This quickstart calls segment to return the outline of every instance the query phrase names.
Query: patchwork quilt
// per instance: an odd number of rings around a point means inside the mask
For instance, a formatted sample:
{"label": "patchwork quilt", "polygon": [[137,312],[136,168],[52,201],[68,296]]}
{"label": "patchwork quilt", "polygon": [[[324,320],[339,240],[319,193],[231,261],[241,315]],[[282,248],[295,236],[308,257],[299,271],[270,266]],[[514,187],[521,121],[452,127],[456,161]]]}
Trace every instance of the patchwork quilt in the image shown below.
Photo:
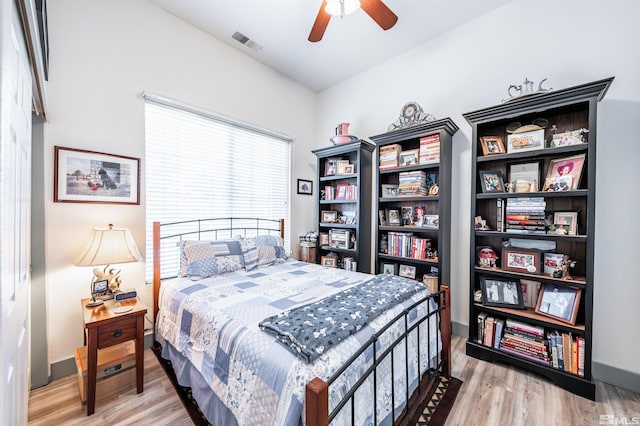
{"label": "patchwork quilt", "polygon": [[[273,336],[258,328],[261,320],[320,300],[373,279],[371,275],[322,266],[289,259],[282,263],[247,271],[243,269],[195,281],[185,278],[165,280],[162,285],[156,337],[163,345],[163,354],[171,354],[177,366],[189,360],[188,366],[197,370],[211,392],[205,404],[199,400],[200,408],[212,423],[230,425],[298,425],[303,423],[305,385],[316,376],[326,381],[375,333],[401,312],[428,294],[426,287],[414,292],[404,301],[391,307],[334,346],[322,352],[312,364],[302,360]],[[419,325],[419,339],[416,332],[409,334],[408,345],[420,353],[405,360],[404,348],[394,351],[393,363],[390,356],[379,368],[375,386],[371,377],[355,395],[355,411],[356,424],[372,424],[375,416],[377,424],[390,424],[404,406],[407,386],[412,392],[421,373],[437,365],[441,344],[435,319]],[[380,353],[404,330],[405,324],[403,319],[382,334],[375,348],[370,347],[350,366],[330,388],[330,410],[371,364],[374,349]],[[430,299],[412,309],[409,316],[409,325],[437,308]],[[350,423],[352,407],[348,404],[332,424]],[[374,394],[377,402],[377,412],[373,413]],[[180,382],[184,386],[196,385]]]}

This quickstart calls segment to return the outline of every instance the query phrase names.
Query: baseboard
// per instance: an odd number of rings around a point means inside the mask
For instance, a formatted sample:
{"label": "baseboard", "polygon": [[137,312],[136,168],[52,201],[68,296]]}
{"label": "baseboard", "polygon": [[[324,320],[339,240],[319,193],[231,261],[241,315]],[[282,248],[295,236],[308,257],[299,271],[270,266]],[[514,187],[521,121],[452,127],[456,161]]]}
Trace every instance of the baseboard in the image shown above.
{"label": "baseboard", "polygon": [[[75,360],[74,356],[71,358],[56,362],[51,364],[51,374],[49,382],[60,379],[73,374],[77,374]],[[145,349],[150,348],[153,343],[153,334],[149,332],[150,333],[145,334],[144,341],[144,345]]]}
{"label": "baseboard", "polygon": [[[594,379],[609,384],[616,386],[638,393],[640,393],[640,374],[627,371],[608,365],[597,362],[592,362],[592,375]],[[456,322],[452,322],[452,333],[457,336],[467,339],[469,334],[469,330],[467,325],[461,324]]]}

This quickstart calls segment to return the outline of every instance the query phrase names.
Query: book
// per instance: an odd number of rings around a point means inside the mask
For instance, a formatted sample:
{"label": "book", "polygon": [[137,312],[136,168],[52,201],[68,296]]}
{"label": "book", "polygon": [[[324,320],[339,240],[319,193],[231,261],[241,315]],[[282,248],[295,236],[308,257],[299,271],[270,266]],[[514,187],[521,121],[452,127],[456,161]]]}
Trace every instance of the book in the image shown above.
{"label": "book", "polygon": [[551,351],[551,366],[557,369],[558,367],[558,354],[556,336],[555,334],[550,334],[548,337],[550,349]]}
{"label": "book", "polygon": [[572,373],[577,375],[578,373],[578,345],[577,340],[573,340],[572,342],[571,340],[572,356],[571,371]]}
{"label": "book", "polygon": [[585,338],[578,336],[576,339],[578,346],[577,375],[584,378],[585,370]]}
{"label": "book", "polygon": [[562,337],[562,341],[564,360],[564,371],[568,372],[572,372],[572,362],[571,335],[563,332]]}
{"label": "book", "polygon": [[484,340],[484,323],[488,313],[482,312],[477,316],[477,343],[482,344]]}
{"label": "book", "polygon": [[494,332],[495,321],[493,317],[489,316],[485,319],[485,322],[483,344],[486,346],[492,347],[493,344]]}
{"label": "book", "polygon": [[420,138],[419,159],[419,163],[422,164],[436,163],[440,161],[440,145],[439,134],[434,134],[436,135],[431,135]]}
{"label": "book", "polygon": [[561,336],[556,332],[555,338],[558,355],[558,369],[563,370],[564,370],[564,349],[562,340],[562,336]]}
{"label": "book", "polygon": [[494,340],[493,347],[498,350],[502,334],[502,333],[504,325],[504,320],[502,319],[497,319],[495,320],[494,333]]}
{"label": "book", "polygon": [[543,327],[533,325],[512,319],[506,319],[506,326],[513,329],[523,331],[539,336],[544,336],[544,331]]}

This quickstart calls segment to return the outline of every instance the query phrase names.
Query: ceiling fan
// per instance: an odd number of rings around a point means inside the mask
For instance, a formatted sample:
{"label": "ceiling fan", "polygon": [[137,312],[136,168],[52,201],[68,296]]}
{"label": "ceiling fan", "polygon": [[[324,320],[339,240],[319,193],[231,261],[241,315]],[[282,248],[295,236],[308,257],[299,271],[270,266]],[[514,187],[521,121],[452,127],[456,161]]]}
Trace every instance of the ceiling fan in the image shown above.
{"label": "ceiling fan", "polygon": [[360,7],[384,30],[388,30],[394,26],[398,18],[381,0],[323,0],[308,39],[311,42],[317,42],[321,40],[328,25],[331,16],[342,16],[356,11]]}

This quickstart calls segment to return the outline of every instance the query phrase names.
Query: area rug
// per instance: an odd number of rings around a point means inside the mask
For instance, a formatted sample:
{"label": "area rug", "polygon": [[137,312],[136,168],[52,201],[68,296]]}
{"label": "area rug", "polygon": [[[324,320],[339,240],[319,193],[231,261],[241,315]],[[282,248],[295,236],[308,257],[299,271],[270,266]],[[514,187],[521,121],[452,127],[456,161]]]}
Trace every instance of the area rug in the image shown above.
{"label": "area rug", "polygon": [[[454,403],[461,385],[462,381],[453,377],[449,379],[443,377],[430,398],[427,399],[421,413],[418,417],[409,423],[418,426],[440,426],[444,424],[449,413]],[[210,424],[202,414],[196,402],[192,397],[190,388],[179,385],[170,362],[161,357],[160,353],[161,349],[157,344],[152,349],[161,366],[174,387],[191,419],[196,426],[210,426]]]}
{"label": "area rug", "polygon": [[424,404],[422,411],[415,420],[409,423],[418,426],[439,426],[444,425],[454,403],[463,382],[455,377],[448,378],[442,377],[438,385],[431,396]]}

